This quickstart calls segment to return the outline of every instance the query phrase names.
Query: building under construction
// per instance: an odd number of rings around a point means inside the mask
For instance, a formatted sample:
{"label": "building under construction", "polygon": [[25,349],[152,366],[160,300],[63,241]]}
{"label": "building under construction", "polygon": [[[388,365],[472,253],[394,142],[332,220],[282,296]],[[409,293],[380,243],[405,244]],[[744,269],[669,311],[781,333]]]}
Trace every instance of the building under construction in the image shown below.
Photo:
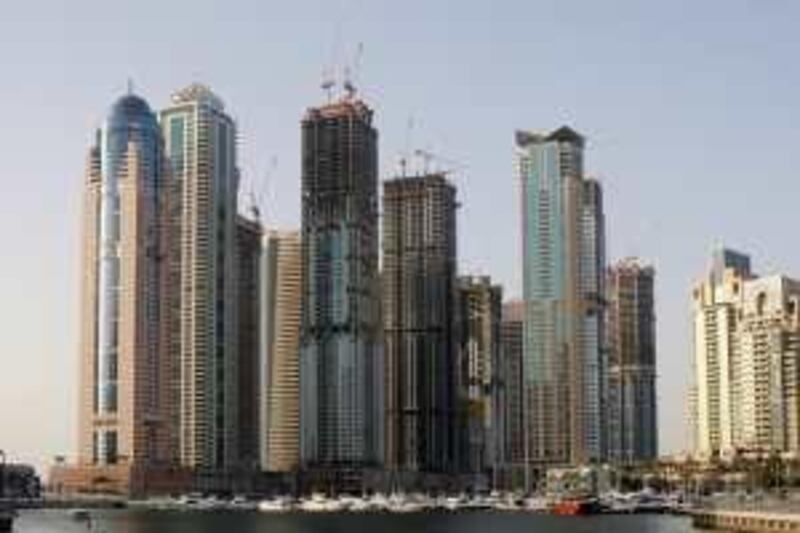
{"label": "building under construction", "polygon": [[457,281],[457,288],[460,391],[463,416],[461,446],[462,468],[472,473],[490,475],[495,486],[499,467],[505,462],[504,451],[505,424],[504,407],[505,403],[500,349],[501,343],[502,287],[492,283],[488,276],[460,276]]}
{"label": "building under construction", "polygon": [[456,189],[441,173],[416,177],[401,177],[384,183],[383,210],[383,314],[385,339],[386,467],[403,479],[414,483],[416,473],[451,473],[457,470],[457,349],[455,332],[456,232]]}
{"label": "building under construction", "polygon": [[335,102],[308,110],[302,122],[302,270],[300,359],[301,403],[301,467],[316,472],[359,472],[363,467],[378,466],[382,460],[382,411],[381,392],[382,372],[380,343],[380,308],[378,271],[377,154],[377,132],[372,124],[373,112],[368,106],[351,95]]}

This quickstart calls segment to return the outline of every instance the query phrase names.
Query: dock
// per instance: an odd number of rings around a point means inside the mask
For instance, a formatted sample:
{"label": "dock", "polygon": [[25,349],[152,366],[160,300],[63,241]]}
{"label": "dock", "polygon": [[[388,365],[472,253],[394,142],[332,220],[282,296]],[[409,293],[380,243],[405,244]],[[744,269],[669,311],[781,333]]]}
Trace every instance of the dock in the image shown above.
{"label": "dock", "polygon": [[698,528],[722,530],[742,533],[769,532],[800,532],[800,514],[753,511],[697,510],[692,513],[694,527]]}

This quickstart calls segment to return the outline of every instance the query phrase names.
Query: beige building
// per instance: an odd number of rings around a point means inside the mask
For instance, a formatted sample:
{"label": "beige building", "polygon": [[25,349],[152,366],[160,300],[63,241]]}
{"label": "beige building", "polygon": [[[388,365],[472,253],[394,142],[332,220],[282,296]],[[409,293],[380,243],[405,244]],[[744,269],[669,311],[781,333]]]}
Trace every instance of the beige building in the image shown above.
{"label": "beige building", "polygon": [[690,394],[693,446],[695,454],[702,458],[729,457],[738,452],[771,451],[796,454],[800,446],[798,435],[798,366],[800,362],[800,322],[798,318],[798,301],[800,297],[800,283],[782,276],[755,277],[750,271],[749,257],[726,249],[715,253],[714,265],[706,279],[696,285],[693,291],[693,381]]}
{"label": "beige building", "polygon": [[170,248],[179,252],[169,263],[170,310],[169,323],[169,357],[177,360],[178,368],[175,375],[179,392],[179,411],[175,422],[179,430],[179,452],[182,466],[217,473],[232,467],[238,460],[238,414],[237,379],[238,349],[236,247],[237,198],[239,175],[236,163],[236,125],[225,111],[222,101],[205,86],[194,84],[174,94],[170,106],[160,112],[160,118],[169,170],[168,178],[172,200],[169,213]]}
{"label": "beige building", "polygon": [[731,391],[733,442],[736,449],[765,451],[776,450],[794,455],[799,451],[798,418],[798,388],[800,381],[800,318],[798,314],[800,298],[800,282],[781,276],[770,276],[748,281],[743,286],[743,301],[738,315],[740,356],[733,359],[732,372],[734,378]]}
{"label": "beige building", "polygon": [[129,93],[114,104],[89,153],[83,196],[83,232],[81,341],[80,356],[79,449],[78,466],[65,474],[85,490],[100,490],[124,493],[139,491],[151,471],[168,467],[174,463],[174,431],[170,422],[169,377],[173,370],[163,352],[162,303],[159,297],[164,287],[163,273],[158,258],[169,256],[160,222],[167,192],[162,185],[161,135],[155,116],[143,99]]}
{"label": "beige building", "polygon": [[262,470],[283,472],[295,470],[299,462],[299,355],[301,268],[301,240],[299,231],[268,231],[263,238],[261,269],[261,350],[260,390],[262,395],[261,406],[261,440],[260,449]]}

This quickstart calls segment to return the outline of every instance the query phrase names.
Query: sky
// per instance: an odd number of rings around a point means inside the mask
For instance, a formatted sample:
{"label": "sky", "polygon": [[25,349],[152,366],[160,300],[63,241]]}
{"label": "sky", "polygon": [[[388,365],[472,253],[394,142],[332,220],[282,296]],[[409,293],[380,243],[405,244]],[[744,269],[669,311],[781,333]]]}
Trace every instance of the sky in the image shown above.
{"label": "sky", "polygon": [[504,285],[506,298],[519,297],[521,277],[519,185],[514,173],[513,133],[517,129],[552,130],[566,123],[587,136],[585,168],[604,185],[609,261],[636,254],[656,266],[658,387],[661,452],[670,453],[687,448],[685,393],[689,374],[690,338],[689,291],[708,266],[712,249],[722,243],[752,253],[756,272],[800,275],[800,248],[795,244],[800,186],[796,163],[800,118],[797,95],[800,3],[789,0],[672,0],[668,2],[527,0],[393,1],[359,0],[219,0],[55,1],[6,2],[0,18],[0,236],[4,251],[0,263],[0,444],[10,458],[45,465],[57,454],[75,455],[76,437],[81,186],[88,143],[113,101],[125,91],[128,78],[155,109],[168,105],[170,93],[194,81],[206,83],[222,97],[239,126],[243,190],[263,199],[266,223],[283,227],[299,224],[300,118],[307,107],[326,101],[320,86],[322,70],[349,67],[363,97],[376,109],[382,179],[396,174],[401,154],[416,147],[440,154],[440,168],[452,168],[462,206],[458,217],[460,272],[488,274]]}

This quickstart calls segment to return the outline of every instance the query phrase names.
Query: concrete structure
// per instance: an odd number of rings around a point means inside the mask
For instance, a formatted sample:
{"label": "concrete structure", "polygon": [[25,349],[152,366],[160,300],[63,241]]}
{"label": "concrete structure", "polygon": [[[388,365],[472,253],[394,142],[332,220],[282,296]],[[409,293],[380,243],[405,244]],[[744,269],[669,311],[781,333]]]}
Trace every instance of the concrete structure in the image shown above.
{"label": "concrete structure", "polygon": [[709,530],[721,530],[729,532],[739,532],[743,533],[758,532],[766,533],[777,532],[800,532],[800,515],[793,513],[754,511],[720,510],[708,509],[693,511],[692,516],[692,524],[695,528]]}
{"label": "concrete structure", "polygon": [[308,110],[302,121],[302,308],[300,350],[301,410],[301,465],[308,470],[357,469],[382,463],[383,405],[381,397],[383,376],[380,341],[380,309],[378,267],[378,198],[377,181],[378,165],[377,132],[372,124],[373,112],[366,104],[349,96],[329,104]]}
{"label": "concrete structure", "polygon": [[605,266],[604,220],[600,183],[583,176],[583,137],[569,128],[563,127],[549,134],[517,132],[516,139],[519,176],[522,194],[523,248],[523,296],[526,303],[524,333],[524,364],[526,411],[530,424],[529,460],[536,465],[580,464],[605,458],[603,417],[605,381],[604,320],[604,288]]}
{"label": "concrete structure", "polygon": [[[145,101],[129,93],[116,101],[98,134],[89,155],[83,193],[83,233],[82,290],[78,468],[89,473],[86,478],[101,478],[112,470],[125,472],[125,477],[173,465],[175,457],[173,445],[175,435],[171,418],[169,390],[173,367],[163,351],[164,273],[159,257],[170,257],[161,221],[165,213],[166,198],[161,133],[155,116]],[[128,483],[118,486],[120,492],[133,491]]]}
{"label": "concrete structure", "polygon": [[658,457],[655,321],[654,300],[654,269],[638,260],[631,258],[620,261],[608,269],[607,280],[607,340],[609,348],[608,389],[608,425],[609,461],[620,463],[633,463],[653,460]]}
{"label": "concrete structure", "polygon": [[778,451],[796,458],[800,449],[800,432],[798,426],[800,415],[800,281],[777,275],[747,281],[742,286],[742,307],[738,310],[739,352],[733,361],[731,394],[733,445],[738,450]]}
{"label": "concrete structure", "polygon": [[384,183],[383,212],[383,310],[385,347],[386,467],[394,471],[429,472],[456,472],[458,418],[457,413],[457,350],[455,332],[456,230],[456,189],[441,174],[417,177],[401,177]]}
{"label": "concrete structure", "polygon": [[238,376],[237,380],[238,416],[238,464],[242,470],[257,471],[260,467],[260,407],[262,392],[259,376],[261,358],[260,341],[260,314],[262,229],[260,223],[239,215],[236,220],[238,300]]}
{"label": "concrete structure", "polygon": [[693,377],[690,395],[693,401],[694,441],[693,446],[695,454],[707,458],[718,455],[722,449],[732,450],[731,393],[730,366],[738,339],[735,330],[736,311],[743,283],[752,278],[749,257],[729,250],[721,250],[715,254],[712,267],[704,280],[695,285],[692,295],[693,343],[692,359]]}
{"label": "concrete structure", "polygon": [[513,479],[508,479],[507,484],[515,488],[530,486],[524,483],[527,466],[525,445],[526,425],[524,412],[523,341],[524,317],[525,303],[521,300],[514,300],[503,303],[501,322],[501,371],[505,388],[505,448],[504,453],[506,460],[505,470],[513,475]]}
{"label": "concrete structure", "polygon": [[263,238],[261,266],[261,345],[262,363],[260,371],[261,411],[261,466],[263,470],[277,472],[292,472],[299,467],[300,437],[300,405],[299,346],[301,311],[301,243],[299,231],[273,231],[266,232]]}
{"label": "concrete structure", "polygon": [[465,469],[471,472],[488,474],[494,478],[505,461],[504,453],[505,449],[505,394],[501,371],[500,331],[502,302],[502,287],[492,284],[489,276],[460,276],[457,281],[459,328],[459,366],[461,395],[465,419],[462,423],[465,431],[462,441],[462,455]]}
{"label": "concrete structure", "polygon": [[[694,377],[691,394],[693,400],[695,428],[694,452],[703,459],[717,456],[728,457],[745,452],[776,452],[796,456],[800,449],[798,388],[800,384],[797,373],[800,366],[800,282],[781,276],[756,277],[749,271],[749,257],[724,250],[727,261],[716,261],[705,280],[695,285],[692,296],[694,328],[693,359]],[[732,262],[731,257],[743,259]]]}
{"label": "concrete structure", "polygon": [[239,173],[236,163],[236,126],[225,110],[222,101],[205,86],[194,84],[174,94],[170,106],[159,113],[169,168],[170,206],[167,222],[170,234],[169,248],[179,252],[168,264],[168,285],[171,289],[170,316],[164,318],[169,327],[168,357],[176,360],[179,366],[175,376],[179,393],[179,410],[175,424],[179,430],[179,453],[182,466],[212,473],[222,472],[238,464],[237,426],[238,328],[237,319],[236,222]]}

